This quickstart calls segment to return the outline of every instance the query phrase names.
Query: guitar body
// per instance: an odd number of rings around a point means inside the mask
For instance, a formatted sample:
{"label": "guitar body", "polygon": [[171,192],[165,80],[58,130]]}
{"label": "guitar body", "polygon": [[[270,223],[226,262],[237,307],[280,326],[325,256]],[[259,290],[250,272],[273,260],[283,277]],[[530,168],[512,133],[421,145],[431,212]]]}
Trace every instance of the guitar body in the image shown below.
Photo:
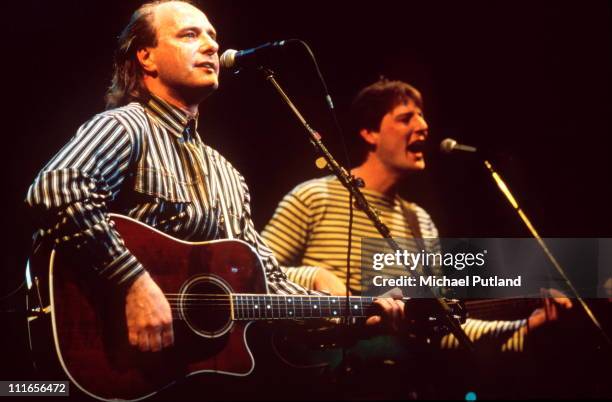
{"label": "guitar body", "polygon": [[48,266],[50,312],[55,350],[58,360],[67,376],[85,393],[99,399],[138,400],[151,395],[182,378],[196,373],[211,372],[236,376],[247,376],[254,368],[254,360],[246,341],[246,332],[251,322],[232,320],[228,298],[218,298],[226,302],[210,303],[197,309],[192,308],[197,301],[192,295],[203,297],[216,297],[235,293],[266,294],[267,290],[263,268],[260,259],[247,243],[235,240],[192,243],[177,240],[130,218],[112,216],[128,248],[144,266],[168,298],[173,308],[175,346],[156,353],[140,351],[129,345],[126,327],[124,296],[105,288],[84,262],[72,260],[70,254],[52,251]]}

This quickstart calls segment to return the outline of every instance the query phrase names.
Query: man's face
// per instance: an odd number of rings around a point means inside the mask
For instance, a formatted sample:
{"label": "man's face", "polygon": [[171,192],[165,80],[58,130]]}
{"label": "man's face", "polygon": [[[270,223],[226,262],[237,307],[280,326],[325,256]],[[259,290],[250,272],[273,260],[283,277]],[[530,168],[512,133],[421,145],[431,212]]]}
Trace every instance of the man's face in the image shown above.
{"label": "man's face", "polygon": [[425,141],[428,135],[428,127],[421,110],[411,99],[408,103],[399,104],[383,117],[381,123],[379,132],[371,133],[371,142],[374,146],[374,156],[385,166],[392,171],[402,174],[408,171],[421,170],[425,169],[425,163],[424,156],[422,151],[410,151],[409,146],[421,141]]}
{"label": "man's face", "polygon": [[153,23],[156,29],[158,43],[156,47],[150,49],[152,64],[160,84],[172,91],[180,93],[184,96],[205,96],[218,87],[219,60],[218,53],[219,46],[216,41],[216,31],[203,12],[189,4],[177,2],[169,2],[157,6],[154,12]]}

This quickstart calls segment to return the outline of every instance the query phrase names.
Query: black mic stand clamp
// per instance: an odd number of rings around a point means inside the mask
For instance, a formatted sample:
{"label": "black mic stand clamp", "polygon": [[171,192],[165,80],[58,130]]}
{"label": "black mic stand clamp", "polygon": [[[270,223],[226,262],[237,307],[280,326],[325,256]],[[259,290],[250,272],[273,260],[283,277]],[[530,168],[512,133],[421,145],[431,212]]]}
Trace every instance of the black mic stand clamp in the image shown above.
{"label": "black mic stand clamp", "polygon": [[[378,215],[369,204],[358,187],[363,185],[363,180],[350,175],[333,157],[322,142],[321,135],[311,127],[276,80],[273,71],[264,67],[259,67],[259,71],[263,74],[265,79],[272,84],[280,96],[307,131],[311,143],[320,157],[324,158],[328,167],[334,174],[355,200],[356,206],[363,211],[372,222],[380,234],[394,251],[403,251],[392,237],[389,229],[380,219]],[[460,345],[470,351],[474,351],[474,347],[472,342],[465,333],[458,322],[454,318],[452,310],[443,298],[437,296],[431,288],[425,288],[431,299],[432,308],[439,312],[442,319],[450,330],[454,334]],[[347,307],[350,299],[347,295],[346,322],[351,323],[351,309]]]}

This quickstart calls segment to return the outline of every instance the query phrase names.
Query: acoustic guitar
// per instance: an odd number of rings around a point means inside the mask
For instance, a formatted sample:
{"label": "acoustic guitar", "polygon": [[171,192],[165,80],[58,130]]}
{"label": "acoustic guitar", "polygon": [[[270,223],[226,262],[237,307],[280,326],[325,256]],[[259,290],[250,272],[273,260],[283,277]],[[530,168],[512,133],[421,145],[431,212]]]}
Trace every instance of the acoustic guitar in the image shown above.
{"label": "acoustic guitar", "polygon": [[[86,265],[67,252],[52,250],[49,257],[39,255],[32,259],[33,288],[29,296],[29,304],[40,316],[49,317],[55,355],[65,374],[84,393],[101,400],[139,400],[153,395],[182,378],[200,373],[215,373],[233,376],[247,376],[254,370],[255,361],[247,340],[247,331],[254,321],[298,320],[343,317],[349,308],[351,317],[365,317],[375,312],[374,297],[351,296],[348,303],[345,297],[280,295],[269,295],[263,265],[258,255],[248,243],[238,240],[223,240],[195,243],[176,239],[133,219],[119,215],[111,215],[127,247],[145,267],[166,296],[172,308],[175,345],[160,352],[141,352],[129,345],[126,326],[124,297],[117,297]],[[33,331],[37,320],[34,315],[30,325]]]}

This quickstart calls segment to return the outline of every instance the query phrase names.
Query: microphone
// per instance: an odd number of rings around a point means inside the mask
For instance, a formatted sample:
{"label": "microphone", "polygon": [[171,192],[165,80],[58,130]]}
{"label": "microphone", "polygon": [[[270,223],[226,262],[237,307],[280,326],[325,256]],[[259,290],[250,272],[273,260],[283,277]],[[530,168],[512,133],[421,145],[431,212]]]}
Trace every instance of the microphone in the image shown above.
{"label": "microphone", "polygon": [[477,152],[477,149],[475,147],[466,145],[460,144],[455,140],[451,138],[445,138],[440,144],[440,150],[444,153],[451,153],[455,151],[473,152]]}
{"label": "microphone", "polygon": [[256,63],[258,58],[261,58],[261,56],[282,47],[286,46],[289,42],[286,40],[280,40],[282,41],[269,42],[254,48],[242,50],[227,49],[220,57],[220,66],[228,69],[242,67]]}

